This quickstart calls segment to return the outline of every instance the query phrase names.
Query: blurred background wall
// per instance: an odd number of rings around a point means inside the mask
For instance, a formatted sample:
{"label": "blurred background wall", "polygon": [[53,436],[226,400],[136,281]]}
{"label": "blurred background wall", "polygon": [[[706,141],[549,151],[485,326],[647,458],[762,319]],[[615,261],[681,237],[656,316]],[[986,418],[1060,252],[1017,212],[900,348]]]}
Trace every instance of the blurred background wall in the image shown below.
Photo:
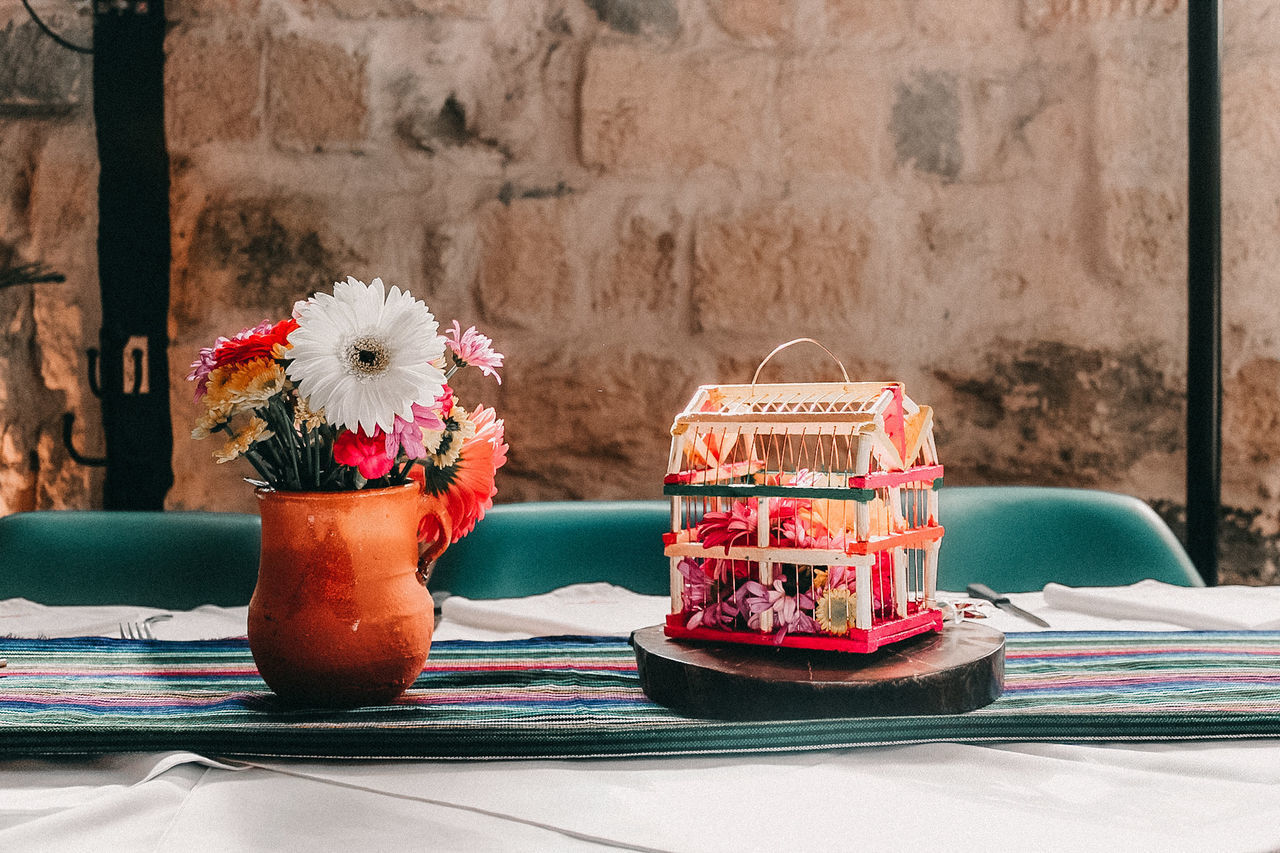
{"label": "blurred background wall", "polygon": [[[426,300],[441,321],[478,325],[508,357],[501,387],[477,377],[461,390],[505,416],[511,451],[497,500],[659,497],[671,419],[699,383],[745,381],[777,343],[806,334],[826,343],[857,379],[903,379],[914,399],[934,406],[948,483],[1051,483],[1129,492],[1150,501],[1177,529],[1183,508],[1186,335],[1186,8],[1171,0],[169,0],[165,106],[172,186],[171,370],[176,480],[168,506],[254,511],[245,470],[212,464],[209,445],[187,437],[195,412],[185,375],[197,349],[246,326],[287,316],[293,302],[348,275],[397,284]],[[101,502],[101,470],[76,465],[60,440],[63,412],[76,412],[75,444],[88,454],[101,447],[99,416],[86,382],[85,349],[97,342],[96,165],[89,60],[43,37],[17,0],[0,0],[0,269],[40,261],[67,280],[0,289],[0,513]],[[1280,518],[1280,0],[1226,3],[1223,130],[1224,452],[1223,582],[1276,582]],[[835,378],[839,369],[817,350],[796,347],[769,364],[768,379]],[[68,40],[91,41],[88,3],[39,0],[32,6]]]}

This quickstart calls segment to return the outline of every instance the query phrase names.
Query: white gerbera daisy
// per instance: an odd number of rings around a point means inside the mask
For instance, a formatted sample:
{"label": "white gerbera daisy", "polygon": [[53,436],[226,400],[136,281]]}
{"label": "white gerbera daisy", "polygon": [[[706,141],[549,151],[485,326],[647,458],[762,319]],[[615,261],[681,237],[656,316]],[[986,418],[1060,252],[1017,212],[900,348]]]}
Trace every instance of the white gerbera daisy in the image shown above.
{"label": "white gerbera daisy", "polygon": [[445,376],[436,364],[444,355],[445,341],[431,312],[423,302],[394,286],[387,292],[380,277],[368,285],[349,276],[346,282],[335,283],[332,295],[319,293],[294,308],[299,327],[289,335],[291,363],[286,371],[313,412],[323,409],[329,423],[373,436],[375,426],[390,433],[396,416],[411,422],[413,404],[430,405],[443,391]]}

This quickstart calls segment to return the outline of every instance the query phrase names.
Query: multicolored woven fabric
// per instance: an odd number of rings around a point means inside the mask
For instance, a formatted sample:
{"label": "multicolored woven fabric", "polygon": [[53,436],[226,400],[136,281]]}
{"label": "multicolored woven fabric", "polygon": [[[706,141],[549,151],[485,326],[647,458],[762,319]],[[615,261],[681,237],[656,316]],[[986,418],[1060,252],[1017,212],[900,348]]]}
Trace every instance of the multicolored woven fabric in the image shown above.
{"label": "multicolored woven fabric", "polygon": [[0,656],[9,660],[0,673],[0,755],[182,750],[229,756],[507,758],[662,755],[761,752],[943,741],[1036,740],[1165,740],[1280,736],[1280,632],[1110,633],[1048,633],[1008,635],[1005,695],[984,709],[962,715],[765,722],[728,722],[682,718],[649,701],[639,688],[632,648],[621,638],[565,637],[503,642],[443,642],[435,644],[423,675],[398,704],[343,712],[298,711],[281,707],[259,679],[244,640],[193,642],[131,641],[96,638],[41,640],[0,639]]}

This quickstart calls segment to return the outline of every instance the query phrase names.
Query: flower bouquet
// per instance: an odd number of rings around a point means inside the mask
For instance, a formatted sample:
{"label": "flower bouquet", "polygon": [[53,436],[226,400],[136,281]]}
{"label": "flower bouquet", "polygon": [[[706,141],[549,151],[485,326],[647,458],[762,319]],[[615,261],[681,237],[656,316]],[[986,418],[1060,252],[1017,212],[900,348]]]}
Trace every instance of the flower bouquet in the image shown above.
{"label": "flower bouquet", "polygon": [[[280,491],[342,491],[397,486],[416,478],[427,492],[443,497],[451,520],[450,542],[465,536],[493,503],[496,470],[505,463],[504,422],[481,403],[468,412],[457,400],[447,382],[459,370],[470,365],[499,382],[503,355],[494,351],[491,339],[471,327],[463,332],[457,320],[444,335],[426,304],[395,286],[387,289],[379,277],[367,285],[351,277],[334,285],[333,294],[319,293],[295,305],[292,317],[278,322],[266,321],[201,350],[188,379],[196,383],[195,400],[204,406],[192,434],[198,440],[222,433],[226,441],[212,453],[219,464],[245,457],[259,475],[252,484]],[[421,539],[435,533],[424,517]]]}
{"label": "flower bouquet", "polygon": [[470,365],[498,381],[503,359],[485,336],[456,322],[443,335],[427,305],[397,288],[350,279],[295,305],[291,318],[258,325],[201,350],[189,376],[202,409],[192,435],[199,440],[220,433],[226,438],[213,454],[220,464],[243,456],[253,466],[262,521],[261,562],[248,616],[248,641],[261,676],[283,700],[297,704],[347,707],[390,702],[416,680],[429,653],[434,624],[432,600],[420,568],[471,531],[493,503],[496,470],[507,460],[503,421],[484,405],[464,409],[448,384],[455,372]]}

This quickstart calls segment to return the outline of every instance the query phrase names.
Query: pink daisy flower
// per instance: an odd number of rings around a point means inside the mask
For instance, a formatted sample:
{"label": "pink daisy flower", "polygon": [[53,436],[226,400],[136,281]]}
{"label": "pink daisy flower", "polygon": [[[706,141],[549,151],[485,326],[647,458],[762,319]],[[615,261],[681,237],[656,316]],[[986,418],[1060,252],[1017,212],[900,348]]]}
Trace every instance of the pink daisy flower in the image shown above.
{"label": "pink daisy flower", "polygon": [[436,408],[430,408],[416,403],[412,405],[413,421],[408,421],[396,415],[392,431],[385,436],[386,454],[393,458],[402,450],[409,459],[422,459],[429,455],[422,436],[425,431],[441,431],[445,429],[445,423],[441,416],[441,409],[448,401],[451,409],[452,393],[446,386],[445,391],[436,402]]}
{"label": "pink daisy flower", "polygon": [[775,643],[780,643],[789,631],[801,633],[817,633],[817,624],[811,615],[815,603],[809,592],[788,596],[782,579],[776,579],[769,588],[755,581],[748,581],[744,586],[747,594],[745,604],[749,613],[748,626],[758,631],[761,627],[761,615],[767,611],[772,613]]}
{"label": "pink daisy flower", "polygon": [[504,355],[493,350],[492,339],[478,332],[474,326],[469,327],[465,332],[461,330],[460,323],[454,319],[452,329],[446,331],[446,344],[458,361],[465,365],[478,367],[484,375],[493,376],[500,385],[502,379],[496,370],[502,366]]}

